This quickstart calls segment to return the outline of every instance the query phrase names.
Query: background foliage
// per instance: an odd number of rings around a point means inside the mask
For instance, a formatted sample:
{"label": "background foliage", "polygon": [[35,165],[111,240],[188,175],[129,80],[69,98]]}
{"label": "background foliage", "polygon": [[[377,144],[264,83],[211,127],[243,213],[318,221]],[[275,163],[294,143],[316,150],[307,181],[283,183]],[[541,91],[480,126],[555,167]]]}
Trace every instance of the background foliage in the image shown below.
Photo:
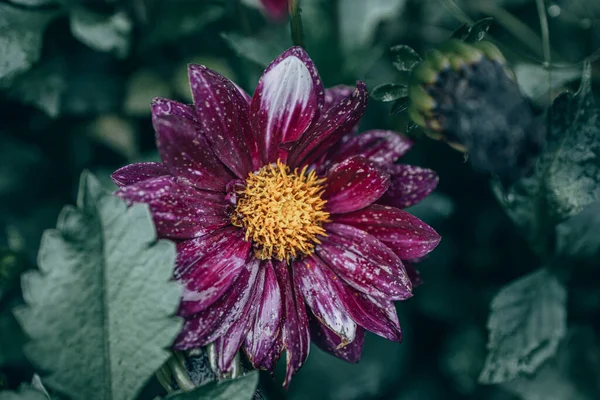
{"label": "background foliage", "polygon": [[[599,273],[600,113],[592,101],[599,96],[600,2],[590,0],[301,0],[307,49],[327,86],[364,80],[371,90],[382,83],[405,84],[410,60],[389,47],[405,44],[421,53],[447,39],[462,24],[493,17],[487,38],[500,45],[524,91],[541,111],[550,108],[550,149],[541,158],[533,178],[523,180],[503,194],[489,177],[474,173],[461,155],[445,145],[412,133],[417,144],[408,155],[408,162],[435,169],[441,175],[438,191],[411,211],[431,225],[444,237],[439,247],[420,265],[425,284],[415,290],[416,297],[397,306],[405,338],[401,345],[367,335],[362,362],[348,365],[315,348],[287,394],[280,389],[281,371],[274,382],[261,374],[260,389],[266,399],[535,399],[580,400],[600,398],[600,274]],[[16,306],[25,331],[36,322],[35,312],[72,314],[74,323],[85,319],[85,306],[81,312],[47,302],[48,310],[22,309],[24,295],[31,307],[31,296],[42,293],[52,279],[61,279],[56,268],[67,268],[65,261],[37,257],[43,230],[54,227],[64,204],[75,204],[79,178],[83,168],[92,171],[107,190],[112,190],[108,174],[128,162],[157,159],[148,103],[155,95],[190,102],[186,65],[199,62],[224,74],[251,92],[264,66],[292,43],[287,24],[270,23],[250,0],[0,0],[0,389],[16,390],[35,370],[59,396],[78,397],[77,389],[68,388],[64,378],[48,379],[48,354],[62,343],[28,342],[11,311]],[[95,247],[107,226],[78,238],[95,221],[127,211],[98,187],[93,177],[82,177],[80,191],[90,191],[88,201],[68,210],[74,220],[66,227],[64,210],[57,230],[62,231],[63,245],[71,243],[76,261],[77,250]],[[371,100],[361,128],[388,128],[406,132],[405,116],[389,116],[391,104]],[[138,249],[145,263],[172,267],[168,248],[158,259],[150,245],[152,226],[142,216]],[[0,399],[48,398],[33,381],[16,392],[0,392]],[[543,68],[544,42],[539,16],[540,4],[549,22],[549,49],[553,67],[550,74]],[[164,394],[155,380],[139,375],[129,388],[146,385],[139,398],[150,399]],[[197,396],[171,398],[232,398],[227,385],[208,387]],[[175,306],[166,294],[157,306],[166,318]],[[583,60],[591,55],[578,95],[559,94],[566,89],[577,92],[584,68]],[[24,271],[39,267],[43,275],[28,272],[22,295],[19,277]],[[153,275],[166,291],[175,290],[165,280],[165,271]],[[119,375],[119,366],[89,366]],[[166,332],[153,349],[156,353],[173,333]],[[254,374],[237,384],[252,389]],[[109,260],[100,267],[108,270],[124,260]],[[158,352],[154,361],[157,368],[163,360]],[[75,365],[78,357],[60,362]],[[96,363],[111,363],[100,356]]]}

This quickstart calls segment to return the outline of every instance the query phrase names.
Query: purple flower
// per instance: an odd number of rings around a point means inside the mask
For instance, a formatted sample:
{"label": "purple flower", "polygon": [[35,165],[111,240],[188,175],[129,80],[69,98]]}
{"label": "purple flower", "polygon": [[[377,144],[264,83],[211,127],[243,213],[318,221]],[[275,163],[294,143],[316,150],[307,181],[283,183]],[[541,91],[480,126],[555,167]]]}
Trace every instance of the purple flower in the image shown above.
{"label": "purple flower", "polygon": [[176,241],[178,255],[175,276],[185,287],[178,313],[186,322],[173,347],[188,350],[213,343],[217,348],[219,369],[228,370],[237,351],[242,348],[255,367],[270,370],[285,349],[287,353],[286,386],[307,357],[311,339],[324,349],[352,363],[360,358],[365,328],[390,340],[401,341],[401,332],[393,301],[412,297],[412,278],[418,281],[418,274],[404,260],[416,260],[428,254],[441,239],[431,227],[401,209],[417,203],[434,189],[438,179],[434,171],[394,163],[413,145],[407,138],[391,131],[370,131],[357,136],[354,128],[364,112],[368,96],[364,83],[358,82],[356,88],[340,86],[324,90],[315,66],[302,48],[294,47],[281,54],[264,72],[252,99],[228,79],[200,65],[190,65],[189,70],[194,106],[157,98],[151,107],[162,163],[138,163],[121,168],[111,176],[120,187],[116,194],[130,203],[146,202],[152,211],[158,235]]}
{"label": "purple flower", "polygon": [[284,21],[288,14],[288,0],[260,0],[261,3],[267,15],[272,19],[276,21]]}

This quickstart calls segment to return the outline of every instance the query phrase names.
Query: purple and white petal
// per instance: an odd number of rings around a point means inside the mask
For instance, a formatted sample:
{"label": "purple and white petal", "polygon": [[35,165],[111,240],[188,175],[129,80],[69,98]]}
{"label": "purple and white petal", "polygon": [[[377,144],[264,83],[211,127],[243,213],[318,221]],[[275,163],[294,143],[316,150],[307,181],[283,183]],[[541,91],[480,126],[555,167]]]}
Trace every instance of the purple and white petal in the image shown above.
{"label": "purple and white petal", "polygon": [[323,324],[338,335],[341,340],[340,344],[343,346],[351,342],[355,339],[356,329],[356,323],[349,317],[342,304],[337,293],[337,287],[334,281],[338,278],[335,273],[325,266],[318,257],[313,255],[304,259],[293,262],[292,267],[296,285],[301,291],[305,301],[310,308],[314,316]]}
{"label": "purple and white petal", "polygon": [[211,145],[211,147],[219,159],[239,178],[245,179],[249,173],[253,171],[258,163],[258,152],[255,139],[249,123],[249,106],[242,94],[231,81],[217,73],[203,66],[193,64],[189,65],[189,77],[197,118],[203,134]]}
{"label": "purple and white petal", "polygon": [[119,189],[114,193],[119,197],[125,199],[128,204],[141,203],[148,204],[153,217],[158,236],[175,239],[188,239],[204,235],[229,224],[230,222],[223,194],[212,192],[203,192],[181,183],[177,182],[176,178],[168,176],[154,177]]}
{"label": "purple and white petal", "polygon": [[176,114],[168,115],[162,115],[153,111],[153,123],[156,134],[157,146],[164,164],[171,174],[180,178],[200,189],[219,191],[223,192],[227,183],[234,178],[231,172],[221,163],[212,150],[209,144],[200,132],[200,128],[191,120],[182,117]]}
{"label": "purple and white petal", "polygon": [[144,162],[140,163],[136,163],[127,165],[119,169],[112,174],[111,173],[111,178],[117,186],[121,187],[134,184],[151,178],[155,178],[169,175],[169,171],[163,164],[154,162]]}
{"label": "purple and white petal", "polygon": [[401,329],[394,304],[390,301],[363,293],[341,283],[345,288],[340,288],[341,300],[354,320],[362,327],[372,332],[389,340],[401,342],[402,336]]}
{"label": "purple and white petal", "polygon": [[[280,352],[276,352],[272,354],[274,348],[281,348],[281,346],[277,346],[277,342],[281,340],[280,332],[281,328],[283,311],[282,308],[281,293],[271,261],[263,261],[260,268],[264,270],[264,281],[263,290],[261,294],[259,307],[252,325],[251,325],[245,340],[244,349],[250,361],[255,368],[270,369],[279,357]],[[275,360],[272,359],[276,356]]]}
{"label": "purple and white petal", "polygon": [[281,292],[283,308],[283,319],[282,334],[283,344],[287,352],[286,363],[286,374],[284,382],[284,387],[288,387],[292,377],[301,367],[307,358],[310,350],[310,336],[308,318],[302,295],[299,289],[295,284],[292,274],[288,265],[284,262],[275,261],[273,264],[275,272]]}
{"label": "purple and white petal", "polygon": [[333,87],[325,89],[324,104],[323,111],[325,112],[334,107],[337,106],[352,93],[356,88],[351,86],[345,85],[338,85]]}
{"label": "purple and white petal", "polygon": [[387,170],[390,174],[391,180],[389,189],[379,201],[379,203],[401,208],[406,208],[418,203],[433,191],[437,186],[439,179],[436,173],[432,170],[410,165],[404,165],[401,164],[397,165],[389,166]]}
{"label": "purple and white petal", "polygon": [[326,326],[322,324],[315,318],[310,318],[310,324],[311,340],[321,349],[341,359],[351,363],[355,363],[359,362],[364,342],[365,330],[361,326],[357,327],[355,338],[351,343],[341,346],[342,342],[338,336]]}
{"label": "purple and white petal", "polygon": [[323,103],[324,92],[320,78],[312,61],[306,52],[300,47],[292,47],[283,53],[270,64],[260,79],[250,105],[252,124],[264,163],[276,162],[278,158],[285,162],[287,155],[285,151],[280,149],[280,144],[284,142],[292,142],[298,139],[319,117]]}
{"label": "purple and white petal", "polygon": [[357,135],[348,135],[344,137],[336,151],[330,154],[329,160],[332,164],[340,162],[355,155],[359,155],[378,165],[391,165],[394,163],[410,149],[413,143],[406,137],[394,131],[376,130],[371,130]]}
{"label": "purple and white petal", "polygon": [[220,371],[225,372],[231,370],[231,365],[251,326],[259,309],[265,281],[265,270],[259,267],[259,274],[255,282],[252,295],[245,308],[241,316],[228,330],[225,334],[216,339],[215,344],[217,355],[217,364]]}
{"label": "purple and white petal", "polygon": [[334,222],[353,226],[370,234],[384,243],[401,259],[408,260],[416,259],[424,256],[430,252],[437,246],[441,239],[435,230],[416,217],[402,210],[392,207],[380,205],[373,205],[364,209],[347,214],[331,216]]}
{"label": "purple and white petal", "polygon": [[345,135],[351,131],[361,118],[366,108],[368,100],[368,93],[365,84],[359,81],[355,90],[346,98],[323,114],[317,123],[312,127],[293,144],[290,149],[288,159],[288,164],[292,167],[300,167],[304,165],[308,165],[319,159],[323,154],[331,148]]}
{"label": "purple and white petal", "polygon": [[218,300],[230,287],[244,268],[250,253],[251,244],[244,240],[243,233],[236,227],[226,227],[199,238],[181,242],[177,244],[177,260],[174,277],[184,284],[183,294],[179,309],[179,315],[186,317],[205,310]]}
{"label": "purple and white petal", "polygon": [[230,329],[233,324],[241,318],[254,292],[255,283],[259,270],[259,260],[253,260],[245,265],[227,292],[216,302],[209,308],[186,319],[183,327],[173,346],[177,350],[184,350],[196,348],[207,345],[226,333]]}
{"label": "purple and white petal", "polygon": [[154,117],[175,117],[185,120],[196,127],[199,127],[197,117],[193,105],[184,104],[173,100],[162,98],[154,98],[151,105],[152,115]]}
{"label": "purple and white petal", "polygon": [[322,243],[316,247],[316,253],[333,271],[351,286],[367,294],[393,300],[403,300],[412,296],[412,286],[401,260],[384,244],[368,233],[351,226],[334,223],[324,224],[328,236],[321,239]]}
{"label": "purple and white petal", "polygon": [[378,167],[373,163],[359,156],[355,156],[333,166],[329,171],[327,177],[325,190],[322,196],[323,199],[327,200],[326,210],[333,214],[351,212],[369,206],[380,198],[388,189],[390,182],[390,177],[384,170]]}

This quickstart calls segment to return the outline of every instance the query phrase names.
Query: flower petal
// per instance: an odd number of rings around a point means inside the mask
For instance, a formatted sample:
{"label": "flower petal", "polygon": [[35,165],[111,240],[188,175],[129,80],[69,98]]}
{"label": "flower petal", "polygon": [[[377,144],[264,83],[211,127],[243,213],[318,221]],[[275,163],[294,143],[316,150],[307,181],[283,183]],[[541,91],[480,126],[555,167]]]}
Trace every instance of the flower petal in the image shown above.
{"label": "flower petal", "polygon": [[348,135],[343,138],[339,147],[329,158],[332,164],[342,161],[354,155],[359,155],[379,165],[390,165],[394,163],[410,149],[413,143],[406,137],[394,131],[376,130],[371,130],[358,135]]}
{"label": "flower petal", "polygon": [[279,157],[283,162],[286,158],[286,152],[280,150],[279,145],[284,142],[295,141],[318,119],[323,103],[323,87],[316,68],[306,52],[301,47],[292,47],[283,53],[270,64],[260,79],[250,105],[252,125],[255,133],[264,163],[275,162]]}
{"label": "flower petal", "polygon": [[341,299],[351,316],[359,325],[368,330],[389,340],[401,342],[402,334],[395,307],[392,302],[360,292],[344,284],[344,290],[340,290]]}
{"label": "flower petal", "polygon": [[277,21],[284,21],[288,14],[288,0],[261,0],[263,6],[268,16]]}
{"label": "flower petal", "polygon": [[185,105],[160,99],[153,104],[153,123],[156,135],[158,149],[164,164],[172,175],[179,177],[200,189],[224,191],[225,186],[233,177],[229,170],[222,164],[211,149],[210,145],[200,132],[200,128],[193,119],[193,113]]}
{"label": "flower petal", "polygon": [[433,191],[437,186],[439,179],[436,173],[431,170],[409,165],[400,165],[388,166],[388,171],[391,176],[391,181],[389,189],[379,201],[379,203],[401,208],[405,208],[418,203]]}
{"label": "flower petal", "polygon": [[227,227],[198,238],[177,243],[177,262],[174,277],[184,284],[183,295],[178,314],[185,317],[205,310],[209,307],[226,292],[242,270],[250,253],[251,244],[243,240],[243,232],[234,227]]}
{"label": "flower petal", "polygon": [[259,274],[254,284],[253,293],[244,310],[240,318],[229,328],[225,334],[216,339],[215,344],[217,355],[217,364],[220,371],[225,372],[231,369],[231,364],[247,334],[260,306],[261,295],[263,291],[265,280],[265,270],[259,267]]}
{"label": "flower petal", "polygon": [[111,178],[115,184],[121,187],[133,184],[152,178],[169,175],[169,171],[163,164],[154,162],[143,162],[141,163],[136,163],[127,165],[119,169],[112,174],[111,173]]}
{"label": "flower petal", "polygon": [[413,264],[405,261],[404,264],[405,268],[414,288],[423,284],[423,280],[420,274],[420,273]]}
{"label": "flower petal", "polygon": [[299,370],[307,358],[310,350],[310,336],[308,319],[301,293],[293,280],[289,266],[284,262],[275,261],[274,267],[281,293],[284,313],[282,331],[283,345],[287,351],[286,364],[286,374],[283,386],[287,388],[293,375]]}
{"label": "flower petal", "polygon": [[327,200],[326,210],[333,214],[351,212],[365,207],[373,203],[377,200],[388,190],[390,179],[388,174],[371,162],[359,156],[355,156],[335,165],[330,169],[326,178],[326,188],[321,198]]}
{"label": "flower petal", "polygon": [[373,205],[364,209],[346,214],[332,216],[334,222],[350,225],[369,233],[389,247],[400,258],[409,260],[422,257],[430,252],[437,246],[441,239],[435,230],[419,219],[408,213],[396,208],[379,205]]}
{"label": "flower petal", "polygon": [[255,170],[255,161],[258,165],[258,152],[255,139],[248,120],[249,116],[249,106],[241,93],[231,81],[215,72],[203,66],[193,64],[189,65],[189,76],[197,117],[203,133],[217,156],[237,177],[244,179],[251,172]]}
{"label": "flower petal", "polygon": [[323,265],[323,262],[316,256],[312,256],[292,263],[294,274],[295,283],[302,293],[304,300],[310,308],[315,317],[342,339],[340,343],[342,346],[351,342],[355,339],[356,329],[356,323],[349,317],[340,301],[337,292],[337,288],[333,281],[339,278],[330,269]]}
{"label": "flower petal", "polygon": [[323,111],[325,112],[334,107],[338,105],[347,97],[352,94],[355,89],[354,87],[346,85],[338,85],[333,87],[325,89],[324,104]]}
{"label": "flower petal", "polygon": [[311,340],[320,348],[326,352],[346,361],[351,363],[355,363],[359,362],[364,342],[365,330],[361,327],[357,327],[355,338],[352,342],[340,348],[341,340],[338,335],[337,335],[326,326],[322,324],[315,318],[311,318],[310,323]]}
{"label": "flower petal", "polygon": [[324,226],[327,232],[328,236],[321,239],[322,243],[316,247],[317,254],[328,265],[345,281],[351,286],[367,294],[393,300],[403,300],[412,296],[410,280],[407,275],[401,260],[386,246],[370,234],[351,226],[334,223],[329,223]]}
{"label": "flower petal", "polygon": [[204,235],[231,223],[227,213],[227,206],[224,201],[224,195],[212,192],[202,192],[184,184],[178,183],[175,177],[167,176],[160,177],[147,179],[132,185],[122,187],[114,193],[125,200],[128,204],[139,203],[145,203],[149,205],[159,237],[164,237],[176,239],[187,239]]}
{"label": "flower petal", "polygon": [[292,167],[298,167],[309,164],[316,160],[323,154],[337,143],[345,134],[349,133],[358,122],[362,116],[366,108],[368,99],[368,93],[365,84],[359,81],[355,90],[346,98],[323,114],[317,123],[312,127],[293,144],[290,149],[288,165]]}
{"label": "flower petal", "polygon": [[249,330],[245,341],[244,348],[251,363],[256,368],[272,369],[281,352],[271,353],[276,346],[276,343],[281,337],[280,333],[283,313],[281,298],[281,293],[271,261],[262,261],[261,266],[264,271],[264,282],[263,289],[260,300],[260,305],[254,321]]}
{"label": "flower petal", "polygon": [[214,341],[228,331],[231,327],[243,314],[247,309],[248,302],[252,298],[259,269],[259,261],[254,259],[242,269],[234,283],[224,295],[209,308],[185,320],[182,330],[176,339],[173,347],[177,350],[185,350],[204,346]]}

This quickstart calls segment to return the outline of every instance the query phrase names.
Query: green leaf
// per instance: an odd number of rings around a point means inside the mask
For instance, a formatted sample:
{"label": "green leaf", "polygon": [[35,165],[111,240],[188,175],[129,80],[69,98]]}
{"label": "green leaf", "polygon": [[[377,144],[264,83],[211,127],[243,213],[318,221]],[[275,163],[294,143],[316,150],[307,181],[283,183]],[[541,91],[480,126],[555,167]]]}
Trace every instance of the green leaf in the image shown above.
{"label": "green leaf", "polygon": [[29,69],[35,63],[40,59],[43,34],[49,22],[57,16],[57,12],[49,11],[38,12],[17,8],[5,3],[0,3],[0,88],[5,87],[18,75]]}
{"label": "green leaf", "polygon": [[400,71],[404,72],[409,71],[418,63],[422,60],[421,56],[413,49],[406,45],[397,45],[390,48],[390,51],[393,58],[393,65]]}
{"label": "green leaf", "polygon": [[408,97],[404,97],[399,99],[394,102],[391,108],[390,113],[392,115],[397,115],[402,113],[406,111],[408,107],[410,102]]}
{"label": "green leaf", "polygon": [[0,400],[47,400],[48,398],[45,394],[35,389],[25,385],[22,385],[17,392],[9,391],[0,391]]}
{"label": "green leaf", "polygon": [[466,42],[470,43],[474,43],[483,40],[490,27],[493,22],[493,18],[489,17],[478,20],[472,24],[464,24],[459,27],[452,35],[453,38],[457,38]]}
{"label": "green leaf", "polygon": [[598,228],[600,225],[600,201],[596,201],[585,208],[578,214],[557,225],[556,230],[556,250],[558,254],[576,259],[591,260],[596,260],[600,252],[600,235],[598,235]]}
{"label": "green leaf", "polygon": [[62,96],[67,87],[66,67],[62,59],[55,58],[47,62],[43,62],[16,78],[9,91],[10,96],[19,100],[24,103],[34,105],[51,117],[57,117],[61,109]]}
{"label": "green leaf", "polygon": [[543,249],[547,247],[548,233],[553,232],[556,224],[578,213],[586,206],[600,199],[600,112],[595,106],[591,90],[591,66],[586,62],[580,89],[574,96],[569,93],[564,93],[555,100],[548,114],[548,130],[545,149],[538,158],[533,175],[517,182],[505,192],[497,183],[494,190],[505,211],[522,230],[535,247]]}
{"label": "green leaf", "polygon": [[523,374],[532,374],[547,360],[555,354],[559,344],[566,334],[566,290],[546,269],[541,269],[507,285],[493,298],[487,326],[489,330],[488,353],[484,367],[479,378],[480,383],[491,384],[509,381]]}
{"label": "green leaf", "polygon": [[540,65],[532,64],[520,64],[514,67],[514,71],[522,91],[526,95],[531,98],[536,99],[546,94],[552,90],[561,89],[568,83],[580,77],[582,70],[578,67],[574,67],[556,68],[549,71]]}
{"label": "green leaf", "polygon": [[129,208],[122,200],[105,191],[91,174],[85,172],[81,177],[77,208],[68,206],[63,209],[59,217],[56,230],[46,231],[42,239],[38,260],[40,270],[25,274],[22,279],[23,293],[26,305],[15,310],[15,314],[31,340],[25,348],[27,357],[42,370],[47,372],[44,382],[50,388],[78,399],[132,399],[153,373],[167,360],[169,353],[165,350],[173,341],[181,326],[180,319],[173,316],[178,306],[181,290],[171,279],[175,260],[175,245],[167,241],[157,241],[150,213],[146,205],[135,205]]}
{"label": "green leaf", "polygon": [[121,58],[125,58],[129,52],[131,35],[133,27],[132,23],[127,15],[122,12],[107,16],[90,11],[82,7],[73,7],[70,13],[70,25],[73,36],[83,43],[95,50],[103,52],[110,52]]}
{"label": "green leaf", "polygon": [[172,394],[165,398],[169,400],[253,400],[258,383],[259,377],[258,371],[253,371],[241,377],[234,379],[217,382],[217,381],[210,382],[191,391]]}
{"label": "green leaf", "polygon": [[371,95],[376,100],[384,102],[389,102],[394,101],[401,98],[407,97],[408,93],[408,89],[405,85],[401,85],[389,83],[379,85],[372,90]]}
{"label": "green leaf", "polygon": [[270,64],[273,60],[285,50],[286,45],[260,39],[261,38],[245,37],[235,33],[222,33],[221,36],[229,47],[239,56],[258,65],[263,68]]}
{"label": "green leaf", "polygon": [[177,41],[187,36],[197,35],[203,30],[205,26],[221,18],[225,13],[224,7],[213,2],[203,1],[177,0],[171,0],[167,1],[161,1],[153,3],[148,16],[148,22],[142,28],[139,47],[144,51],[148,50],[154,47],[163,45]]}
{"label": "green leaf", "polygon": [[593,329],[579,328],[570,329],[567,336],[561,345],[555,359],[541,367],[534,376],[518,378],[513,381],[504,384],[501,386],[525,400],[595,400],[600,398],[600,388],[598,384],[598,377],[600,373],[600,363],[599,350]]}
{"label": "green leaf", "polygon": [[398,17],[404,7],[406,0],[371,0],[367,1],[353,0],[338,0],[338,9],[340,32],[339,32],[342,48],[348,53],[354,52],[371,46],[377,29],[380,23],[386,20],[393,20]]}
{"label": "green leaf", "polygon": [[557,220],[562,220],[578,213],[587,205],[600,199],[600,110],[596,107],[591,89],[591,64],[586,61],[579,91],[573,97],[568,92],[557,99],[550,110],[549,150],[553,156],[548,158],[546,169],[547,173],[546,183],[548,192],[547,196],[550,207]]}

